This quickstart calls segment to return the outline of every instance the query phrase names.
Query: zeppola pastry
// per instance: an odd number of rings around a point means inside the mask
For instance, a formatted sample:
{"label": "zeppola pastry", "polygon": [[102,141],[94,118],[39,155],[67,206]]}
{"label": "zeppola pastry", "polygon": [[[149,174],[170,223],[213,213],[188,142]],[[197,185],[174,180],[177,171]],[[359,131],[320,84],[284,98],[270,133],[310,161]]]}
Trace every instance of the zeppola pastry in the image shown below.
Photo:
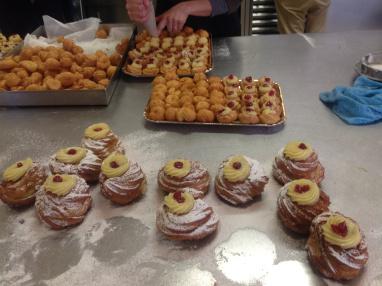
{"label": "zeppola pastry", "polygon": [[312,220],[318,215],[329,210],[330,200],[327,194],[321,190],[319,188],[317,184],[307,179],[299,179],[291,182],[282,187],[277,201],[278,211],[278,216],[287,228],[295,232],[302,234],[308,234]]}
{"label": "zeppola pastry", "polygon": [[308,179],[318,184],[324,179],[324,168],[319,161],[317,153],[314,150],[310,145],[300,141],[291,141],[282,149],[278,153],[273,164],[273,175],[278,182],[283,185],[295,179]]}
{"label": "zeppola pastry", "polygon": [[36,194],[36,200],[35,205],[38,217],[53,229],[61,229],[79,224],[84,220],[86,214],[90,208],[92,203],[92,200],[89,187],[84,179],[75,175],[64,175],[53,175],[49,176]]}
{"label": "zeppola pastry", "polygon": [[364,236],[361,231],[358,224],[352,219],[337,212],[324,212],[316,217],[313,221],[310,230],[310,235],[307,244],[308,257],[314,268],[326,277],[336,280],[349,280],[358,276],[368,260],[368,251]]}
{"label": "zeppola pastry", "polygon": [[163,168],[159,171],[158,176],[158,182],[159,186],[163,191],[168,192],[186,191],[191,193],[195,198],[201,198],[208,192],[209,186],[210,177],[209,173],[205,167],[200,163],[196,161],[192,161],[183,159],[175,159],[167,162]]}
{"label": "zeppola pastry", "polygon": [[37,162],[33,162],[29,157],[27,159],[19,161],[13,164],[6,169],[3,174],[3,180],[0,184],[0,199],[5,203],[12,207],[20,207],[32,205],[35,200],[35,194],[46,179],[47,175],[47,170]]}
{"label": "zeppola pastry", "polygon": [[211,234],[216,231],[218,224],[218,218],[211,207],[210,207],[201,199],[195,199],[190,193],[178,191],[168,194],[164,199],[164,203],[159,208],[157,212],[156,223],[159,230],[170,239],[177,240],[199,240]]}
{"label": "zeppola pastry", "polygon": [[146,191],[146,177],[138,164],[127,159],[127,157],[120,153],[114,152],[103,161],[101,169],[100,180],[100,185],[102,194],[113,202],[121,205],[125,205],[139,197]]}
{"label": "zeppola pastry", "polygon": [[53,174],[72,174],[77,175],[85,179],[86,182],[89,183],[97,182],[101,168],[101,159],[95,155],[92,151],[81,147],[69,147],[61,149],[56,153],[50,157],[49,166],[50,169]]}
{"label": "zeppola pastry", "polygon": [[82,140],[82,147],[92,151],[98,157],[103,160],[113,152],[115,151],[119,152],[124,153],[124,149],[120,140],[117,136],[113,133],[108,124],[104,123],[98,123],[92,125],[87,128],[84,133],[84,137]]}
{"label": "zeppola pastry", "polygon": [[220,164],[218,173],[215,179],[215,191],[219,197],[233,205],[239,205],[247,203],[251,201],[262,193],[266,184],[267,184],[269,180],[260,164],[255,160],[246,156],[237,155],[229,157]]}

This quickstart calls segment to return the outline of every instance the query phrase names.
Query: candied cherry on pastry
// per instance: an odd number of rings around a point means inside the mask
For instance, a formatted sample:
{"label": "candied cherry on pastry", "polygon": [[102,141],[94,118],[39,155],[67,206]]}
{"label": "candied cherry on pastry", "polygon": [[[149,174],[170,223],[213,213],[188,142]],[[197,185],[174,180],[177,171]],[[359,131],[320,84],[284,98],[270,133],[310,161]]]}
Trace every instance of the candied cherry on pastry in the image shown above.
{"label": "candied cherry on pastry", "polygon": [[91,151],[102,160],[104,159],[114,151],[118,151],[124,153],[124,149],[120,140],[116,134],[114,134],[109,125],[105,123],[97,123],[91,125],[85,129],[84,136],[82,140],[82,147],[83,147]]}
{"label": "candied cherry on pastry", "polygon": [[192,195],[187,192],[178,191],[168,194],[164,199],[163,203],[158,209],[156,217],[156,223],[158,230],[162,232],[167,238],[174,240],[200,240],[216,231],[218,224],[218,218],[211,207],[209,207],[201,198],[194,199]]}
{"label": "candied cherry on pastry", "polygon": [[91,151],[81,147],[67,147],[59,150],[53,155],[50,157],[49,164],[50,171],[54,174],[70,174],[77,175],[83,178],[88,183],[97,182],[100,171],[102,160]]}
{"label": "candied cherry on pastry", "polygon": [[255,86],[256,84],[256,83],[255,79],[251,76],[247,76],[241,80],[243,81],[241,82],[243,87],[248,86]]}
{"label": "candied cherry on pastry", "polygon": [[239,113],[238,117],[240,122],[246,124],[254,124],[259,123],[260,119],[259,120],[258,114],[255,110],[251,109],[245,109],[245,110],[240,113]]}
{"label": "candied cherry on pastry", "polygon": [[306,179],[299,179],[290,182],[283,186],[280,191],[277,202],[278,211],[278,215],[285,227],[297,233],[304,234],[309,234],[309,228],[314,218],[318,215],[329,210],[330,200],[328,196],[324,191],[320,190],[319,186],[313,181]]}
{"label": "candied cherry on pastry", "polygon": [[308,257],[313,267],[325,277],[335,280],[350,280],[358,276],[368,261],[368,252],[365,238],[356,221],[337,212],[324,212],[314,218],[310,228],[310,235],[307,242]]}
{"label": "candied cherry on pastry", "polygon": [[198,122],[209,123],[213,122],[215,118],[215,116],[214,112],[208,109],[201,109],[197,111],[196,119]]}
{"label": "candied cherry on pastry", "polygon": [[84,219],[89,209],[91,208],[92,200],[89,187],[84,179],[76,175],[59,174],[61,175],[52,175],[47,178],[36,194],[36,199],[35,206],[37,214],[41,221],[45,223],[53,229],[57,230],[76,225],[81,223]]}
{"label": "candied cherry on pastry", "polygon": [[282,109],[280,105],[275,102],[268,100],[269,101],[264,101],[262,105],[262,108],[265,109],[269,109],[273,110],[279,115],[281,115],[282,111]]}
{"label": "candied cherry on pastry", "polygon": [[280,114],[276,111],[270,108],[266,108],[262,110],[259,116],[261,122],[265,124],[274,124],[280,121],[281,119]]}
{"label": "candied cherry on pastry", "polygon": [[20,207],[29,206],[33,204],[35,200],[35,194],[43,183],[48,175],[46,170],[43,166],[36,162],[33,162],[31,158],[27,158],[11,165],[4,170],[2,180],[0,184],[0,199],[6,204],[12,207]]}
{"label": "candied cherry on pastry", "polygon": [[293,180],[300,179],[308,179],[318,184],[324,179],[324,168],[321,164],[318,158],[318,155],[310,144],[300,141],[290,141],[285,147],[280,150],[275,158],[273,165],[273,175],[278,182],[283,185]]}
{"label": "candied cherry on pastry", "polygon": [[262,96],[260,98],[260,104],[262,105],[264,102],[269,101],[273,102],[277,104],[280,104],[281,102],[280,98],[277,95],[277,93],[275,89],[271,89],[271,90]]}
{"label": "candied cherry on pastry", "polygon": [[229,75],[224,77],[223,80],[224,84],[228,86],[230,86],[239,85],[239,81],[238,77],[232,74]]}
{"label": "candied cherry on pastry", "polygon": [[193,161],[184,159],[175,159],[167,162],[160,170],[158,174],[158,184],[160,188],[164,191],[169,193],[179,191],[186,191],[191,193],[195,198],[199,198],[204,196],[208,192],[209,186],[210,176],[206,168],[202,164],[197,161]]}
{"label": "candied cherry on pastry", "polygon": [[215,179],[215,190],[218,196],[232,205],[241,205],[253,201],[255,197],[259,196],[264,190],[265,185],[267,184],[269,180],[259,162],[249,157],[241,155],[236,155],[229,157],[222,162],[219,167],[218,173]]}
{"label": "candied cherry on pastry", "polygon": [[258,82],[260,87],[261,86],[268,84],[269,85],[273,85],[273,79],[272,81],[271,77],[265,76],[261,76],[263,77],[259,78]]}
{"label": "candied cherry on pastry", "polygon": [[226,105],[228,107],[232,109],[233,110],[238,110],[236,111],[240,110],[241,106],[239,101],[237,100],[229,100]]}
{"label": "candied cherry on pastry", "polygon": [[232,109],[228,107],[224,107],[224,109],[220,111],[218,111],[216,117],[219,123],[231,123],[235,121],[237,119],[238,115],[236,110],[232,110]]}
{"label": "candied cherry on pastry", "polygon": [[140,197],[146,190],[146,177],[139,165],[137,163],[130,160],[124,155],[118,152],[114,152],[106,158],[102,163],[100,177],[99,177],[101,189],[101,193],[108,199],[117,204],[125,205]]}

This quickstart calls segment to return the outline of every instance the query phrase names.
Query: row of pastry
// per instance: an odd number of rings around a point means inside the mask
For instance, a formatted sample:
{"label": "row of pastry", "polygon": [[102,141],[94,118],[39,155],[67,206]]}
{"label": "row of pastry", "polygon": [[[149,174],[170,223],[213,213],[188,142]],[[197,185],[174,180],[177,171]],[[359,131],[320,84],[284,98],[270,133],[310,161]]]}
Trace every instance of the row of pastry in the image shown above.
{"label": "row of pastry", "polygon": [[167,73],[163,76],[158,76],[154,78],[152,92],[148,106],[147,115],[149,119],[157,121],[172,121],[179,122],[183,121],[190,122],[196,121],[206,123],[216,122],[223,123],[232,123],[255,124],[259,123],[268,124],[274,124],[280,121],[283,117],[283,110],[282,101],[278,86],[270,77],[262,77],[257,80],[251,76],[247,76],[240,80],[233,74],[224,77],[214,76],[207,77],[204,73],[196,73],[193,78],[189,77],[184,77],[180,78],[174,73]]}
{"label": "row of pastry", "polygon": [[[89,126],[85,131],[81,146],[61,149],[51,156],[48,164],[51,176],[43,165],[28,159],[16,162],[4,171],[3,180],[0,185],[0,199],[12,207],[35,205],[37,216],[53,229],[60,229],[82,223],[92,204],[89,184],[99,181],[101,193],[114,203],[125,205],[138,198],[145,192],[147,183],[145,175],[139,165],[126,157],[120,140],[105,122]],[[330,200],[328,195],[318,187],[324,176],[324,169],[319,160],[317,154],[309,144],[294,141],[287,144],[276,156],[273,165],[273,177],[284,186],[280,190],[277,202],[279,218],[287,228],[301,234],[309,234],[307,246],[309,260],[324,276],[338,280],[351,279],[358,275],[369,257],[364,237],[358,225],[354,220],[339,213],[329,211]],[[213,209],[204,202],[203,198],[209,189],[210,175],[208,171],[200,162],[183,159],[175,159],[167,162],[158,172],[157,181],[160,188],[167,193],[156,214],[157,228],[169,238],[177,240],[190,240],[201,239],[215,232],[217,228],[219,219]],[[215,181],[215,192],[224,201],[231,205],[243,205],[252,201],[262,193],[269,179],[259,162],[247,156],[235,155],[227,158],[219,166]]]}

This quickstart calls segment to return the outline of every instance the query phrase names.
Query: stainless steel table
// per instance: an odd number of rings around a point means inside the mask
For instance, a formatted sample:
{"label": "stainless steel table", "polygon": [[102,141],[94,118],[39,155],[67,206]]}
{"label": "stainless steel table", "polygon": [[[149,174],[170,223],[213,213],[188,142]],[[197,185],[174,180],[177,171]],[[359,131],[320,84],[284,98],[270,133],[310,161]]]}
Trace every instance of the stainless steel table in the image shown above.
{"label": "stainless steel table", "polygon": [[322,185],[331,197],[331,208],[357,219],[367,238],[370,255],[369,263],[362,275],[348,285],[381,285],[382,281],[382,179],[380,166],[382,159],[382,124],[358,127],[345,125],[318,100],[318,92],[332,89],[335,85],[349,85],[353,75],[353,65],[362,55],[382,48],[381,30],[335,34],[309,35],[309,38],[297,35],[285,36],[280,35],[221,39],[215,41],[215,65],[214,74],[223,75],[234,73],[240,76],[251,74],[258,76],[269,74],[283,87],[287,113],[287,124],[277,133],[258,131],[248,128],[187,127],[146,124],[141,115],[150,92],[150,81],[122,78],[109,107],[0,109],[0,168],[29,155],[43,162],[60,147],[79,144],[84,128],[92,123],[104,121],[109,123],[127,147],[127,154],[141,164],[148,177],[148,191],[142,199],[125,207],[114,206],[100,195],[98,186],[93,187],[94,206],[81,226],[63,231],[52,231],[37,220],[33,209],[13,210],[0,204],[0,285],[212,285],[261,284],[268,285],[338,285],[312,272],[304,249],[305,239],[285,232],[276,217],[276,198],[280,187],[272,177],[261,198],[246,208],[238,208],[227,205],[217,198],[212,187],[206,198],[220,216],[220,224],[217,234],[201,242],[182,243],[169,241],[156,231],[155,212],[163,196],[156,184],[156,172],[166,160],[181,156],[202,161],[214,177],[218,164],[229,154],[243,153],[258,159],[270,174],[272,161],[278,150],[290,140],[299,139],[312,143],[326,169],[326,177]]}

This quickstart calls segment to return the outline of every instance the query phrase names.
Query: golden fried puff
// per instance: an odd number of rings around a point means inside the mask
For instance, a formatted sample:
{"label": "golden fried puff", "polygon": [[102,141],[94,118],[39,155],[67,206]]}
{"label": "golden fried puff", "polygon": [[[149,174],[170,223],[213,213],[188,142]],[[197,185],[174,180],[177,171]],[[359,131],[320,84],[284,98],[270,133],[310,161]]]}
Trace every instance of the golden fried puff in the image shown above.
{"label": "golden fried puff", "polygon": [[266,184],[268,183],[269,179],[266,175],[264,170],[258,161],[249,157],[241,155],[234,155],[236,156],[231,156],[224,160],[219,166],[218,173],[215,179],[215,191],[218,196],[225,201],[233,205],[242,205],[251,202],[263,192]]}
{"label": "golden fried puff", "polygon": [[177,121],[182,122],[184,121],[189,122],[195,121],[196,117],[196,114],[194,110],[190,108],[185,107],[181,107],[183,108],[178,109],[176,115],[176,117]]}
{"label": "golden fried puff", "polygon": [[89,188],[84,179],[75,175],[52,175],[47,178],[36,194],[36,200],[35,204],[36,212],[41,221],[45,223],[50,227],[55,230],[63,229],[67,227],[78,225],[84,220],[87,213],[91,207],[92,201]]}
{"label": "golden fried puff", "polygon": [[226,107],[225,108],[217,113],[216,117],[218,121],[218,122],[223,123],[231,123],[233,122],[237,119],[238,115],[236,111],[231,109],[232,108]]}
{"label": "golden fried puff", "polygon": [[146,190],[146,177],[139,165],[135,162],[131,161],[121,153],[115,152],[110,155],[102,162],[100,178],[99,179],[101,192],[106,198],[119,205],[126,205],[140,197]]}
{"label": "golden fried puff", "polygon": [[309,260],[315,269],[324,276],[331,279],[341,281],[353,279],[359,275],[366,264],[369,256],[365,237],[356,221],[337,212],[324,212],[314,218],[310,228],[310,235],[307,242],[307,250]]}
{"label": "golden fried puff", "polygon": [[142,73],[142,61],[140,60],[135,60],[129,65],[127,65],[127,70],[131,73],[135,75],[141,75]]}
{"label": "golden fried puff", "polygon": [[239,120],[241,123],[248,124],[254,124],[259,123],[260,119],[259,120],[258,114],[255,110],[247,109],[246,109],[238,115]]}
{"label": "golden fried puff", "polygon": [[104,123],[97,123],[91,125],[85,129],[84,136],[82,140],[82,147],[92,151],[94,154],[103,160],[113,152],[116,151],[124,153],[124,149],[121,141],[117,135],[113,132],[108,124]]}
{"label": "golden fried puff", "polygon": [[269,108],[266,108],[262,110],[259,116],[261,122],[265,124],[274,124],[280,121],[281,119],[280,115],[274,110],[273,110]]}
{"label": "golden fried puff", "polygon": [[224,77],[223,79],[223,83],[227,86],[232,86],[237,85],[239,84],[239,80],[236,75],[231,74],[229,75]]}
{"label": "golden fried puff", "polygon": [[197,82],[202,80],[206,80],[207,78],[206,74],[205,74],[202,72],[197,72],[196,74],[195,72],[193,79],[196,84]]}
{"label": "golden fried puff", "polygon": [[151,109],[150,110],[148,115],[149,119],[156,121],[163,121],[165,118],[165,108],[161,106],[156,106]]}
{"label": "golden fried puff", "polygon": [[77,175],[83,178],[88,183],[92,183],[97,182],[100,171],[102,161],[99,157],[95,155],[92,151],[79,147],[69,147],[67,148],[63,148],[59,150],[53,155],[50,158],[49,163],[49,167],[53,175],[54,174],[70,174]]}
{"label": "golden fried puff", "polygon": [[201,109],[197,111],[196,119],[198,122],[209,123],[213,122],[215,118],[215,116],[214,112],[208,109]]}
{"label": "golden fried puff", "polygon": [[22,207],[32,205],[35,200],[35,194],[43,183],[48,175],[46,168],[29,158],[19,161],[11,165],[4,171],[2,181],[0,184],[0,198],[3,202],[12,207]]}
{"label": "golden fried puff", "polygon": [[157,212],[156,221],[157,228],[168,238],[174,240],[200,240],[213,233],[217,230],[219,218],[214,212],[212,208],[205,203],[202,199],[194,199],[191,194],[184,191],[176,191],[178,192],[168,194],[164,199],[164,203],[159,208]]}

